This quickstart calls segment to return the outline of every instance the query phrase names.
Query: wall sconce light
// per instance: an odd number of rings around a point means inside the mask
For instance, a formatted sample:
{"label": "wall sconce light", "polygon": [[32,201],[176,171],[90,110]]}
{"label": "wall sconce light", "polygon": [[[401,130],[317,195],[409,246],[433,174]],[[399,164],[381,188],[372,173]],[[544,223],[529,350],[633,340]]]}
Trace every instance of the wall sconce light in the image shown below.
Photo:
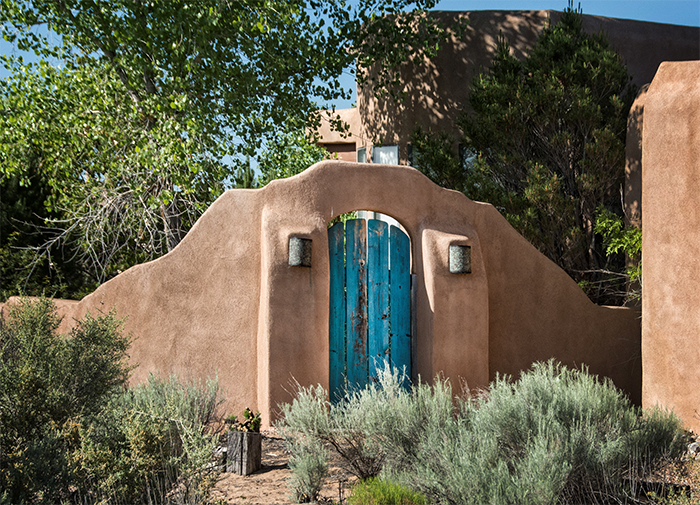
{"label": "wall sconce light", "polygon": [[292,266],[311,267],[312,239],[296,237],[289,237],[289,255],[288,264]]}
{"label": "wall sconce light", "polygon": [[449,245],[449,267],[450,273],[471,273],[471,247],[468,245]]}

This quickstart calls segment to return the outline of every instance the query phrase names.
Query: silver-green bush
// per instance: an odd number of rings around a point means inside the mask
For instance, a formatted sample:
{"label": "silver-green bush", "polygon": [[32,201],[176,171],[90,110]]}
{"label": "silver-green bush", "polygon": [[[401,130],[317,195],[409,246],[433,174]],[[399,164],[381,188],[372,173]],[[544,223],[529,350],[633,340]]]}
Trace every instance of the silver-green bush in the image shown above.
{"label": "silver-green bush", "polygon": [[114,398],[102,416],[80,430],[81,448],[77,462],[77,470],[83,477],[83,500],[98,501],[110,498],[130,503],[143,503],[194,504],[205,503],[221,469],[212,464],[212,455],[217,445],[218,435],[210,430],[219,402],[217,380],[209,380],[203,384],[196,381],[180,381],[176,375],[165,379],[151,375],[147,383],[137,385]]}
{"label": "silver-green bush", "polygon": [[445,431],[428,424],[413,467],[401,477],[424,493],[435,503],[600,503],[627,499],[630,494],[629,486],[670,461],[678,460],[685,447],[681,423],[674,415],[656,410],[644,413],[633,407],[625,396],[608,381],[600,381],[585,371],[573,370],[551,362],[536,364],[515,383],[501,376],[492,384],[487,397],[476,403],[465,403],[461,414]]}
{"label": "silver-green bush", "polygon": [[328,452],[318,438],[303,436],[285,436],[287,447],[290,453],[289,464],[292,474],[289,484],[293,499],[299,503],[315,502],[328,476]]}
{"label": "silver-green bush", "polygon": [[296,397],[292,403],[281,406],[283,417],[277,426],[287,442],[290,450],[294,451],[290,442],[302,436],[318,440],[341,456],[343,465],[345,470],[361,479],[376,476],[382,470],[384,454],[366,433],[375,431],[370,427],[379,407],[374,395],[366,393],[371,390],[376,395],[377,387],[373,386],[364,391],[350,393],[344,401],[338,404],[329,403],[327,392],[320,386],[314,388],[298,387]]}
{"label": "silver-green bush", "polygon": [[601,381],[584,370],[572,370],[552,362],[536,364],[516,382],[500,376],[481,399],[464,400],[454,397],[449,382],[437,380],[434,386],[416,384],[410,393],[402,390],[398,373],[384,370],[378,384],[349,395],[345,402],[331,406],[322,388],[300,388],[295,402],[282,408],[285,416],[281,424],[326,444],[348,460],[348,465],[360,479],[371,476],[368,468],[423,494],[434,504],[486,503],[499,504],[599,503],[627,501],[631,496],[636,483],[669,462],[678,461],[685,448],[681,422],[673,414],[656,410],[644,412],[631,405],[627,398],[608,381]]}
{"label": "silver-green bush", "polygon": [[127,389],[125,385],[130,369],[127,363],[130,338],[122,335],[120,322],[112,314],[96,317],[85,316],[67,336],[57,334],[60,319],[51,300],[23,300],[11,309],[9,318],[0,329],[0,503],[183,503],[203,503],[216,478],[217,469],[211,465],[215,436],[209,428],[218,404],[218,386],[215,380],[203,384],[151,377],[148,383]]}

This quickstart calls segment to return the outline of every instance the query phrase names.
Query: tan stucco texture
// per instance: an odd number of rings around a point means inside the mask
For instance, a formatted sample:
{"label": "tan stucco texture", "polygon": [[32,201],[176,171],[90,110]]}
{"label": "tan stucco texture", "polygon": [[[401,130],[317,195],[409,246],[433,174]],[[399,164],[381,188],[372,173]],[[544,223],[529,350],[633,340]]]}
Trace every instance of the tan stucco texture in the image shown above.
{"label": "tan stucco texture", "polygon": [[[329,276],[327,224],[334,216],[354,210],[374,210],[395,217],[410,235],[416,290],[414,311],[416,324],[414,367],[425,381],[441,373],[458,388],[465,383],[471,389],[486,387],[498,372],[516,375],[535,361],[554,357],[569,365],[589,365],[591,372],[609,376],[636,401],[640,401],[641,381],[639,313],[631,309],[599,307],[591,303],[577,285],[559,268],[522,238],[491,205],[473,202],[460,193],[440,188],[419,172],[409,167],[325,161],[290,179],[274,181],[261,190],[229,190],[211,206],[174,251],[153,262],[136,266],[106,283],[78,303],[61,304],[66,326],[87,312],[115,309],[135,338],[130,358],[139,365],[132,380],[143,381],[151,371],[201,377],[217,373],[228,398],[228,410],[237,413],[247,406],[260,410],[266,423],[275,416],[278,403],[290,400],[293,379],[304,385],[321,384],[328,387],[329,355],[328,344]],[[313,239],[311,268],[288,266],[288,241],[293,236]],[[450,244],[471,245],[472,274],[450,274],[448,252]]]}
{"label": "tan stucco texture", "polygon": [[[460,133],[455,121],[462,113],[470,111],[469,89],[475,77],[491,66],[499,37],[503,37],[511,45],[511,54],[522,60],[531,52],[541,31],[551,23],[557,23],[563,13],[549,10],[529,11],[485,11],[464,12],[436,11],[430,14],[448,27],[458,19],[466,20],[468,24],[461,38],[453,37],[442,45],[437,55],[418,67],[406,63],[401,69],[403,100],[397,104],[389,95],[377,97],[370,88],[371,84],[359,88],[357,101],[361,124],[353,127],[360,136],[387,145],[399,144],[401,148],[401,160],[407,160],[407,144],[417,124],[426,129],[450,132],[459,138]],[[583,14],[584,30],[589,33],[605,33],[612,48],[620,54],[626,64],[633,83],[639,87],[650,82],[662,61],[680,61],[700,58],[700,31],[698,27],[672,25],[594,16]]]}
{"label": "tan stucco texture", "polygon": [[657,404],[673,409],[694,430],[700,430],[700,387],[700,275],[700,61],[662,63],[647,93],[644,105],[642,176],[644,205],[642,258],[643,280],[643,403],[647,408]]}

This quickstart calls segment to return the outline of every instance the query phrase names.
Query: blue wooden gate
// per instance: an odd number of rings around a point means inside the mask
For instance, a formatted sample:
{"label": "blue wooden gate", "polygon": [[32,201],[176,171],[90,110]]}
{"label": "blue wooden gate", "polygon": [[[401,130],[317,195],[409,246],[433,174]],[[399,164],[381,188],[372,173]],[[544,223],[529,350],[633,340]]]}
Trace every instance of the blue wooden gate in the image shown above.
{"label": "blue wooden gate", "polygon": [[344,227],[342,221],[329,228],[330,284],[329,339],[330,355],[329,359],[330,369],[329,385],[331,400],[344,397],[345,388],[363,388],[371,381],[377,381],[377,369],[387,361],[393,366],[406,370],[406,388],[411,374],[411,307],[410,244],[408,236],[398,228],[380,220],[349,219]]}

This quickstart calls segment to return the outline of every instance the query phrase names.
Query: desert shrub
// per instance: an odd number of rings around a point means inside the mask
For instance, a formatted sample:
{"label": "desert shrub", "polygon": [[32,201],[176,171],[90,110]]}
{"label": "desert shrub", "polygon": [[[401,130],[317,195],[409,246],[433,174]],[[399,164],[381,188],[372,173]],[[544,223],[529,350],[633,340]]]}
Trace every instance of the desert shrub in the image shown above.
{"label": "desert shrub", "polygon": [[552,362],[535,364],[516,383],[501,377],[492,384],[487,398],[477,404],[467,404],[462,415],[444,432],[428,428],[412,474],[403,476],[436,503],[596,503],[627,499],[629,481],[642,478],[641,470],[650,471],[681,456],[684,444],[680,422],[674,415],[657,410],[642,414],[630,404],[626,397],[608,381],[601,381],[584,371],[572,370]]}
{"label": "desert shrub", "polygon": [[327,392],[320,386],[313,388],[297,387],[297,394],[292,404],[286,404],[282,406],[284,417],[276,425],[285,442],[286,447],[290,454],[289,465],[292,475],[288,483],[294,500],[299,503],[309,502],[316,499],[328,475],[328,452],[324,443],[330,431],[330,422],[328,398]]}
{"label": "desert shrub", "polygon": [[[366,434],[374,412],[373,406],[367,401],[368,395],[362,391],[350,392],[345,400],[337,404],[332,404],[328,399],[328,393],[319,385],[315,388],[298,387],[296,396],[292,403],[281,406],[283,416],[277,426],[292,451],[295,447],[290,442],[303,436],[317,440],[329,447],[341,457],[341,464],[345,470],[361,479],[377,476],[382,467],[383,454]],[[292,458],[296,455],[291,451]]]}
{"label": "desert shrub", "polygon": [[361,479],[370,477],[367,467],[382,474],[383,478],[419,492],[436,504],[493,503],[596,503],[624,501],[630,498],[635,483],[669,463],[677,462],[686,447],[680,420],[673,414],[656,409],[644,412],[632,406],[627,398],[607,380],[602,381],[583,370],[574,370],[550,361],[535,365],[515,382],[506,377],[497,378],[483,398],[462,400],[453,398],[450,383],[438,380],[433,387],[418,383],[410,392],[403,391],[398,374],[385,369],[378,383],[348,395],[345,401],[335,405],[330,405],[322,388],[300,388],[293,403],[284,407],[283,425],[292,430],[315,438],[338,452]]}
{"label": "desert shrub", "polygon": [[0,328],[0,450],[0,486],[13,503],[28,501],[38,496],[45,501],[57,500],[67,497],[71,478],[67,456],[76,443],[75,430],[80,418],[102,408],[127,379],[129,368],[126,363],[129,338],[122,335],[120,323],[112,313],[96,318],[87,315],[65,338],[57,334],[60,321],[53,303],[47,299],[25,300],[10,308],[8,320]]}
{"label": "desert shrub", "polygon": [[293,403],[281,406],[283,417],[277,425],[290,451],[291,485],[297,502],[315,498],[314,492],[322,486],[321,474],[325,480],[329,449],[340,456],[343,469],[361,479],[368,479],[377,476],[383,468],[389,467],[396,471],[409,468],[416,455],[419,440],[426,424],[432,423],[436,426],[443,426],[452,418],[454,407],[449,383],[440,382],[435,388],[419,383],[411,393],[402,386],[405,382],[403,374],[386,366],[379,370],[379,382],[361,390],[348,391],[343,400],[335,404],[329,402],[327,393],[321,386],[304,388],[298,386]]}
{"label": "desert shrub", "polygon": [[387,366],[378,369],[378,383],[356,393],[361,400],[366,421],[363,425],[364,436],[375,451],[382,454],[383,470],[393,472],[410,470],[413,466],[428,426],[435,430],[442,431],[452,424],[455,414],[456,404],[450,382],[438,378],[433,386],[418,381],[409,392],[402,385],[406,383],[403,373],[396,369]]}
{"label": "desert shrub", "polygon": [[292,493],[292,499],[298,503],[315,502],[328,476],[328,452],[319,439],[302,435],[300,436],[286,436],[285,441],[290,454],[289,465],[292,475],[289,481],[289,487]]}
{"label": "desert shrub", "polygon": [[77,461],[77,471],[82,477],[83,500],[96,501],[113,498],[130,503],[204,503],[221,469],[212,464],[212,455],[217,443],[218,434],[210,430],[212,422],[218,419],[216,413],[219,404],[218,381],[210,380],[203,384],[196,381],[181,381],[175,375],[165,379],[151,375],[147,383],[138,385],[113,399],[108,409],[80,432],[81,446]]}
{"label": "desert shrub", "polygon": [[0,503],[91,503],[113,501],[120,503],[202,503],[215,480],[217,469],[210,465],[216,435],[207,431],[218,404],[218,386],[215,380],[203,384],[151,377],[147,384],[125,389],[125,383],[130,369],[126,363],[129,338],[122,335],[120,322],[111,314],[94,318],[88,315],[66,336],[58,335],[59,319],[52,301],[42,300],[23,300],[11,309],[9,317],[0,330],[0,496]]}
{"label": "desert shrub", "polygon": [[351,493],[347,500],[349,505],[427,505],[427,499],[422,495],[394,482],[375,478],[371,478],[357,483],[353,488]]}

